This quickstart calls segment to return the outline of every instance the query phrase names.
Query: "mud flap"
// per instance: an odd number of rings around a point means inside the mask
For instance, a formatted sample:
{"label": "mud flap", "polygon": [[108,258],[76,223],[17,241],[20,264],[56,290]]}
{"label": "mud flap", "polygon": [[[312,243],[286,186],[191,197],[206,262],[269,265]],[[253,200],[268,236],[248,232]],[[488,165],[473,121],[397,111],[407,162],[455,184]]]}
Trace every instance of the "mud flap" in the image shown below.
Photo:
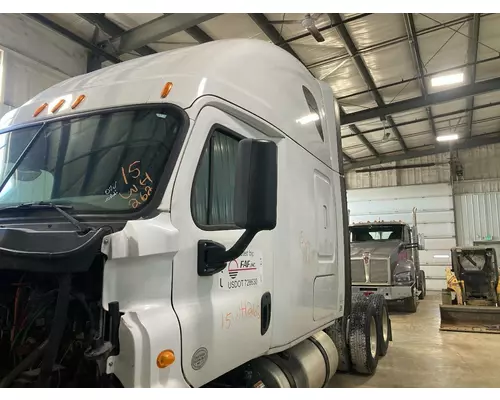
{"label": "mud flap", "polygon": [[474,332],[481,333],[500,333],[500,307],[488,306],[453,305],[440,305],[440,314],[441,320],[440,331],[447,331]]}

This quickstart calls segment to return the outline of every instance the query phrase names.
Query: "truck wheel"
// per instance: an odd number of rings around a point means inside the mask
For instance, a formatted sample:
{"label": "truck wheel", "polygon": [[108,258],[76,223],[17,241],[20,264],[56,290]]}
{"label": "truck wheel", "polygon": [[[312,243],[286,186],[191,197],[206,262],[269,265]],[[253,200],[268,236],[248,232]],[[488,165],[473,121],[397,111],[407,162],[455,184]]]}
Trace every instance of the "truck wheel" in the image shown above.
{"label": "truck wheel", "polygon": [[374,294],[370,296],[370,297],[375,307],[377,318],[379,321],[377,334],[380,339],[379,344],[378,354],[382,357],[386,355],[388,350],[389,344],[391,337],[391,328],[387,302],[384,296],[379,294]]}
{"label": "truck wheel", "polygon": [[420,272],[421,290],[420,288],[421,292],[419,295],[419,299],[422,300],[425,298],[426,294],[426,286],[425,273],[422,269]]}
{"label": "truck wheel", "polygon": [[412,294],[412,296],[404,299],[404,310],[410,313],[415,313],[417,310],[417,300],[415,294]]}
{"label": "truck wheel", "polygon": [[347,340],[347,332],[346,328],[348,323],[347,317],[336,319],[333,325],[329,327],[324,330],[330,337],[334,343],[337,349],[339,358],[339,363],[337,369],[338,371],[347,372],[351,372],[352,366]]}
{"label": "truck wheel", "polygon": [[378,362],[379,337],[377,331],[378,321],[374,304],[368,297],[363,300],[359,300],[353,305],[350,319],[349,328],[348,343],[350,351],[351,359],[354,370],[360,374],[371,375],[375,372]]}

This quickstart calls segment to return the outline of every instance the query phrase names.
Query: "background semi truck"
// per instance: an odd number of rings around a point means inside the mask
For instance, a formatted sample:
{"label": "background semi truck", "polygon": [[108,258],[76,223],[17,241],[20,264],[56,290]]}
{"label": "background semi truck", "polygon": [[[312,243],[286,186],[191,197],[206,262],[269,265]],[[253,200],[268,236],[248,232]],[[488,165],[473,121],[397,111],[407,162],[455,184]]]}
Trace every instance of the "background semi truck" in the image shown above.
{"label": "background semi truck", "polygon": [[417,211],[415,207],[412,211],[413,227],[402,221],[371,221],[354,223],[350,225],[351,256],[351,269],[352,289],[353,293],[375,293],[383,295],[385,299],[391,302],[402,301],[407,311],[416,313],[418,301],[424,299],[426,292],[425,272],[420,267],[419,251],[425,249],[425,241],[423,235],[418,233]]}
{"label": "background semi truck", "polygon": [[325,387],[337,369],[372,374],[391,340],[390,323],[384,296],[351,296],[348,223],[340,141],[339,110],[329,86],[315,79],[296,59],[277,47],[257,40],[227,40],[140,58],[70,79],[48,89],[1,119],[0,244],[0,387],[63,386],[186,387],[218,386],[245,387]]}

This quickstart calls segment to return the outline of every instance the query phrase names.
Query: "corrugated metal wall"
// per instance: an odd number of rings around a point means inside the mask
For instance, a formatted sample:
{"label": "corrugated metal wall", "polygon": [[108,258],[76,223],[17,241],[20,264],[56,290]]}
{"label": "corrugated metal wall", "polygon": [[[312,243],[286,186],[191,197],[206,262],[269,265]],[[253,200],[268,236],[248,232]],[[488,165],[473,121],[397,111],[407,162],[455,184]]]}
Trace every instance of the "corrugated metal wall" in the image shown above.
{"label": "corrugated metal wall", "polygon": [[437,290],[445,287],[445,267],[449,265],[450,248],[456,245],[453,203],[452,186],[448,184],[430,184],[426,185],[419,185],[417,191],[414,185],[397,187],[348,190],[347,195],[351,222],[357,222],[379,220],[402,220],[411,224],[413,207],[417,207],[417,216],[419,231],[424,235],[426,242],[426,250],[420,252],[421,265],[426,274],[427,280],[427,286],[429,290]]}
{"label": "corrugated metal wall", "polygon": [[500,205],[500,192],[492,192],[488,193],[468,193],[455,195],[455,208],[457,227],[457,240],[458,244],[463,246],[472,245],[475,240],[483,240],[489,238],[495,240],[500,240],[500,215],[499,211]]}
{"label": "corrugated metal wall", "polygon": [[496,144],[462,151],[458,156],[464,172],[463,179],[454,183],[455,205],[455,210],[457,229],[457,243],[463,246],[472,245],[475,240],[483,240],[489,237],[494,240],[500,240],[500,161],[500,144]]}
{"label": "corrugated metal wall", "polygon": [[[495,240],[500,240],[500,161],[500,143],[466,150],[459,150],[458,159],[463,169],[463,175],[460,179],[453,182],[453,187],[457,242],[458,245],[472,245],[474,240],[481,240],[489,237]],[[402,170],[394,170],[366,173],[348,172],[347,177],[348,189],[387,187],[393,187],[403,185],[420,185],[424,183],[450,183],[450,167],[446,164],[436,166]],[[449,153],[405,161],[398,165],[405,165],[435,162],[436,163],[445,163],[449,161]],[[412,188],[416,192],[421,192],[421,186]]]}

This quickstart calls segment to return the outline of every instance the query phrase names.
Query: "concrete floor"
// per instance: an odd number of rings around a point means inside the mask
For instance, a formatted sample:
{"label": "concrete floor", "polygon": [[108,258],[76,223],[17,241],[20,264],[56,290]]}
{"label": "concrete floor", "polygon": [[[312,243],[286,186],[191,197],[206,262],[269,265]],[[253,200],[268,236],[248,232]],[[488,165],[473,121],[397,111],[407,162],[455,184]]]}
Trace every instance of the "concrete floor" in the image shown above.
{"label": "concrete floor", "polygon": [[500,388],[500,334],[445,332],[439,331],[440,317],[439,313],[440,293],[428,292],[426,299],[420,302],[416,314],[409,314],[390,309],[390,315],[393,332],[393,340],[390,344],[387,355],[379,360],[377,371],[374,375],[369,377],[352,374],[337,373],[332,379],[328,387],[394,388],[430,388],[475,387]]}

